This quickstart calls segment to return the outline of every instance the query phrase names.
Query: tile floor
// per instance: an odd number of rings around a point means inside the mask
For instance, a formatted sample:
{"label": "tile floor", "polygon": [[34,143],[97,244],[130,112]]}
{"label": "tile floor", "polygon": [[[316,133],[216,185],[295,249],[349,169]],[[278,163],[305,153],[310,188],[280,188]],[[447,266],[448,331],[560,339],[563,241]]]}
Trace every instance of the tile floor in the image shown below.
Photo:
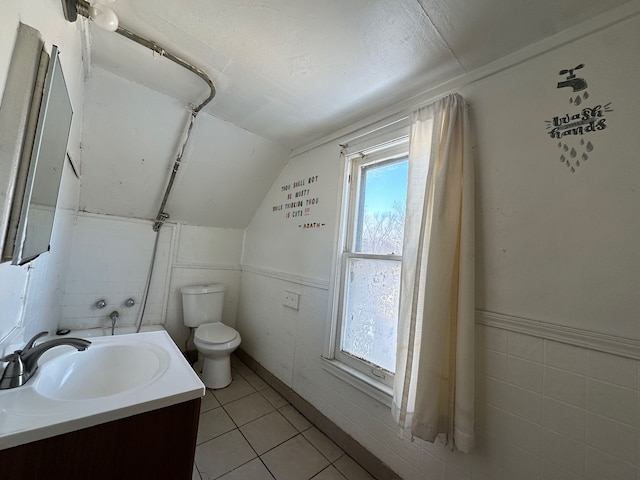
{"label": "tile floor", "polygon": [[309,480],[374,480],[369,474],[327,437],[316,428],[289,403],[236,357],[232,356],[232,383],[224,389],[208,390],[202,402],[193,475],[193,480]]}

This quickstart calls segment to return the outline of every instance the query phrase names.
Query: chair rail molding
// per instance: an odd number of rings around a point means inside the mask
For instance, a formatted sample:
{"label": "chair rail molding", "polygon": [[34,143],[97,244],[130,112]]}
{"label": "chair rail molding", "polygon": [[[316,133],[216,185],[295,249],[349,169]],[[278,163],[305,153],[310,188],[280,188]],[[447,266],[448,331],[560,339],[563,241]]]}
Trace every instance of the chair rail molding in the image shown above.
{"label": "chair rail molding", "polygon": [[616,355],[623,357],[640,360],[640,340],[631,338],[620,337],[613,335],[531,319],[481,310],[476,310],[476,324],[487,326],[528,335]]}

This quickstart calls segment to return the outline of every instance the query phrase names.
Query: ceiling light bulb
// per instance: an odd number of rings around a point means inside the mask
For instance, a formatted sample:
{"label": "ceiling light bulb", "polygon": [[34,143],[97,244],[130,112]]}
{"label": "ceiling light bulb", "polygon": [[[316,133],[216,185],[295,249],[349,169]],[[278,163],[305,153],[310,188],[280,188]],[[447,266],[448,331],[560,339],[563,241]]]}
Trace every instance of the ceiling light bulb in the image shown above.
{"label": "ceiling light bulb", "polygon": [[113,32],[117,30],[118,26],[118,18],[114,11],[105,5],[100,4],[90,5],[88,10],[90,18],[102,29]]}

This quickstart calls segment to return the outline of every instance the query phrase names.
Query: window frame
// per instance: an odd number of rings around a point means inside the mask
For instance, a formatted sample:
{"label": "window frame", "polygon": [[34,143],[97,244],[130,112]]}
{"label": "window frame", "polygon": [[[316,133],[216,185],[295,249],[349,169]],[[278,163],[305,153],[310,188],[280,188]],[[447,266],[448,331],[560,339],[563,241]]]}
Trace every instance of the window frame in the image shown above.
{"label": "window frame", "polygon": [[372,138],[367,142],[348,149],[354,153],[344,153],[342,192],[339,204],[339,226],[336,238],[331,292],[330,326],[323,356],[330,372],[347,381],[357,388],[387,404],[391,402],[394,375],[380,367],[341,351],[343,318],[346,306],[347,291],[346,278],[350,260],[356,258],[389,260],[401,263],[402,255],[369,254],[355,251],[356,235],[358,231],[358,223],[362,217],[360,181],[358,177],[364,168],[371,165],[397,161],[404,158],[408,160],[409,148],[408,126],[396,128],[392,131]]}

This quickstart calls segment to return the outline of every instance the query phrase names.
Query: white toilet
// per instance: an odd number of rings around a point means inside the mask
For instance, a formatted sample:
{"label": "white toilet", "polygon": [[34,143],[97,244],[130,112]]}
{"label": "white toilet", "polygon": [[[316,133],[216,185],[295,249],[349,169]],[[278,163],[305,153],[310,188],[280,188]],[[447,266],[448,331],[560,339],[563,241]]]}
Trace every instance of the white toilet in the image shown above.
{"label": "white toilet", "polygon": [[192,328],[196,328],[194,336],[194,343],[199,353],[204,359],[202,374],[202,380],[207,387],[217,389],[225,387],[231,383],[231,374],[230,355],[241,343],[240,335],[236,330],[222,323],[222,314],[226,287],[221,284],[190,286],[181,288],[184,320],[185,325]]}

